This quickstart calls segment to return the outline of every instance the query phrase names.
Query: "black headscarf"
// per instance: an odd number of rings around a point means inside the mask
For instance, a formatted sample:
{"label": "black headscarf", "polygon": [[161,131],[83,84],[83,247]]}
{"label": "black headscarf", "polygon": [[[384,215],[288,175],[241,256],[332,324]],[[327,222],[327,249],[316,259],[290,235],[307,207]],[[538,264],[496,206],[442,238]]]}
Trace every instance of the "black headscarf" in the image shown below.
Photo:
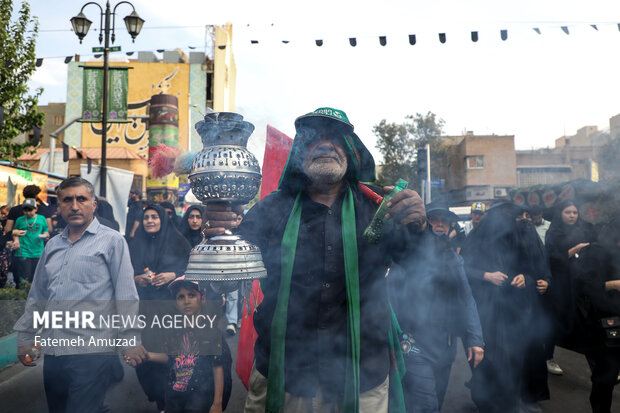
{"label": "black headscarf", "polygon": [[487,272],[500,271],[507,274],[512,267],[515,260],[514,255],[516,224],[515,219],[519,212],[519,208],[514,204],[506,202],[491,207],[486,217],[481,221],[479,225],[472,230],[467,238],[462,254],[465,258],[467,265],[469,261]]}
{"label": "black headscarf", "polygon": [[[140,221],[140,225],[129,245],[130,253],[135,275],[143,274],[147,267],[156,274],[164,272],[173,272],[178,276],[182,275],[186,269],[191,248],[188,242],[171,223],[165,210],[160,205],[150,205],[144,210]],[[145,231],[143,223],[144,213],[149,210],[153,210],[157,212],[161,222],[160,230],[154,234],[150,234]],[[150,286],[146,288],[138,288],[141,298],[148,296],[153,300],[152,290],[161,290],[169,296],[167,285],[157,288]]]}
{"label": "black headscarf", "polygon": [[516,223],[515,241],[519,256],[518,262],[519,272],[531,277],[534,282],[537,280],[542,279],[546,281],[550,281],[550,273],[544,245],[541,240],[532,221],[524,219]]}
{"label": "black headscarf", "polygon": [[118,231],[120,230],[120,227],[114,216],[113,208],[110,203],[105,200],[101,199],[97,199],[97,208],[95,214],[101,223],[102,224]]}
{"label": "black headscarf", "polygon": [[191,205],[185,212],[182,218],[181,223],[179,228],[179,232],[185,237],[192,247],[196,246],[198,244],[202,241],[201,229],[192,230],[189,224],[189,216],[192,211],[198,210],[204,218],[204,208],[200,205]]}
{"label": "black headscarf", "polygon": [[174,206],[171,202],[165,201],[159,203],[160,206],[165,209],[169,209],[173,211],[172,220],[172,224],[178,229],[180,225],[180,217],[176,214],[176,210]]}
{"label": "black headscarf", "polygon": [[556,209],[550,226],[546,234],[545,243],[551,242],[554,249],[563,250],[568,260],[568,250],[579,243],[589,242],[593,240],[591,232],[587,225],[583,222],[580,215],[574,225],[565,224],[562,218],[562,211],[570,206],[577,206],[573,201],[568,200],[560,203]]}

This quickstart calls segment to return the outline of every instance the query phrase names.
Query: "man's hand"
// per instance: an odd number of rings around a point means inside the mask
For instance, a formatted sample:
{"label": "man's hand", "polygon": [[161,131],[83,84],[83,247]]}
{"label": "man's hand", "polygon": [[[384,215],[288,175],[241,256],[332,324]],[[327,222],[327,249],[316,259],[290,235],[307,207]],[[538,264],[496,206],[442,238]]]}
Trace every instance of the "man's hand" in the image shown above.
{"label": "man's hand", "polygon": [[20,244],[19,239],[18,237],[14,237],[13,240],[12,245],[12,249],[15,250],[19,249],[20,248]]}
{"label": "man's hand", "polygon": [[[424,228],[426,223],[426,213],[424,205],[418,193],[409,189],[404,189],[399,192],[389,201],[387,205],[389,209],[386,218],[388,219],[393,217],[398,224],[402,225],[406,225],[410,223],[414,223],[419,224],[420,228]],[[382,188],[386,191],[387,194],[389,192],[395,187],[391,186]]]}
{"label": "man's hand", "polygon": [[152,285],[156,287],[164,285],[169,282],[175,279],[176,278],[176,274],[172,272],[164,272],[166,273],[161,273],[154,276],[151,281]]}
{"label": "man's hand", "polygon": [[15,236],[19,237],[27,235],[25,230],[16,230],[16,229],[12,231],[12,235]]}
{"label": "man's hand", "polygon": [[32,350],[34,345],[25,345],[23,346],[19,346],[17,354],[19,361],[25,366],[31,367],[36,366],[35,360],[39,358]]}
{"label": "man's hand", "polygon": [[126,363],[134,367],[140,364],[144,361],[148,360],[148,354],[145,348],[141,345],[136,347],[127,349],[123,351],[123,357]]}
{"label": "man's hand", "polygon": [[473,356],[474,361],[473,366],[473,368],[476,368],[484,358],[484,349],[480,347],[476,346],[473,346],[468,348],[468,361],[471,361]]}
{"label": "man's hand", "polygon": [[545,294],[548,288],[549,284],[547,281],[540,279],[538,281],[537,279],[537,284],[536,288],[539,294]]}
{"label": "man's hand", "polygon": [[243,218],[244,206],[239,204],[231,206],[229,203],[208,203],[206,214],[207,223],[204,227],[203,234],[208,238],[215,236],[224,234],[227,229],[238,227]]}
{"label": "man's hand", "polygon": [[496,271],[491,273],[489,272],[485,272],[484,275],[483,279],[497,286],[502,286],[507,279],[508,277],[507,275],[499,271]]}
{"label": "man's hand", "polygon": [[141,275],[134,276],[134,280],[137,285],[141,287],[147,287],[150,283],[151,285],[151,279],[145,274],[139,274]]}
{"label": "man's hand", "polygon": [[515,276],[512,281],[510,285],[517,288],[525,288],[526,284],[524,275],[522,274],[518,274],[520,275]]}

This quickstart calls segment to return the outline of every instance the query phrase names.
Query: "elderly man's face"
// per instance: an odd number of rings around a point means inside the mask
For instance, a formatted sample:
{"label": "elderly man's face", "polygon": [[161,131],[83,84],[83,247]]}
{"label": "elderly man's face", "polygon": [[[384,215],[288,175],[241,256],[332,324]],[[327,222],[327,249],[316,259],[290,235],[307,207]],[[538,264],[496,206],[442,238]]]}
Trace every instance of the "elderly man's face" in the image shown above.
{"label": "elderly man's face", "polygon": [[318,136],[307,146],[303,164],[303,170],[313,183],[318,184],[335,184],[341,181],[345,174],[347,169],[347,159],[345,151],[341,145],[340,140],[328,131],[324,130],[319,132]]}

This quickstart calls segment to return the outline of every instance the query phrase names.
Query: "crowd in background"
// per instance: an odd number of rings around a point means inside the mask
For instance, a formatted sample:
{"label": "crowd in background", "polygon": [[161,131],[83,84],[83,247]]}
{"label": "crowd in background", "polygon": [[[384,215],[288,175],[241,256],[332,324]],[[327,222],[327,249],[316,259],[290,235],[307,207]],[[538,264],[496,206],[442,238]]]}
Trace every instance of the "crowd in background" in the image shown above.
{"label": "crowd in background", "polygon": [[[174,300],[176,291],[168,287],[185,273],[191,248],[202,241],[203,207],[198,205],[189,206],[181,218],[171,202],[151,203],[143,202],[141,191],[132,189],[128,202],[126,229],[126,238],[134,274],[134,278],[140,302]],[[12,208],[2,207],[2,246],[1,265],[3,288],[9,280],[17,288],[25,281],[32,283],[35,269],[43,251],[44,242],[62,233],[67,224],[59,213],[38,198],[40,187],[31,184],[23,190],[24,202]],[[167,362],[147,361],[135,366],[138,380],[149,400],[155,402],[159,411],[164,411],[166,390],[170,380],[170,367]],[[224,330],[230,335],[236,334],[238,318],[237,300],[226,302],[225,297],[212,291],[207,291],[205,299],[221,301],[226,306],[223,310],[228,322]],[[120,227],[110,204],[102,198],[98,198],[94,215],[100,224],[119,232]],[[223,354],[218,359],[223,367],[224,393],[224,408],[230,395],[232,362],[226,342],[222,341]],[[148,349],[159,346],[157,333],[146,328],[142,334],[142,343]],[[154,317],[153,308],[162,307],[156,303],[155,306],[140,307],[147,317]]]}
{"label": "crowd in background", "polygon": [[[445,236],[446,244],[462,257],[472,295],[475,300],[484,339],[484,359],[472,372],[472,380],[468,382],[473,400],[480,412],[495,412],[542,411],[537,402],[551,398],[547,382],[547,372],[559,375],[565,373],[554,359],[554,347],[559,346],[584,354],[592,371],[592,387],[590,401],[593,412],[610,412],[613,390],[619,378],[620,338],[618,327],[620,312],[620,217],[596,228],[580,219],[577,205],[572,201],[564,201],[548,212],[551,222],[544,219],[542,208],[521,206],[508,202],[500,202],[487,209],[483,203],[473,203],[471,210],[472,221],[465,230],[459,226],[457,217],[446,208],[427,205],[428,220],[434,232]],[[449,325],[444,331],[461,336],[467,344],[468,324],[463,317],[464,309],[458,319],[458,310],[449,315],[444,306],[445,315],[428,319],[433,326],[442,323]],[[446,295],[447,281],[438,275],[434,280],[435,289],[426,292],[427,301]],[[454,268],[452,280],[453,286],[460,273]],[[446,259],[437,259],[435,265],[445,265]],[[428,331],[428,325],[418,331]],[[423,348],[425,339],[419,339]],[[446,303],[455,301],[443,298]]]}
{"label": "crowd in background", "polygon": [[[481,412],[541,411],[537,402],[550,398],[546,374],[564,374],[552,355],[556,345],[584,354],[592,371],[591,405],[594,412],[609,412],[613,390],[620,370],[620,335],[616,338],[620,304],[620,217],[596,228],[580,220],[577,204],[566,200],[544,216],[542,209],[503,202],[488,207],[482,203],[472,204],[470,221],[461,229],[457,216],[438,203],[427,205],[429,229],[421,233],[416,248],[405,265],[393,266],[389,275],[392,305],[404,331],[401,344],[408,356],[408,374],[405,378],[405,396],[411,411],[439,411],[446,391],[450,370],[456,351],[456,336],[461,338],[472,367],[472,380],[468,382],[473,400]],[[134,190],[130,194],[125,232],[133,265],[136,285],[141,300],[167,300],[173,298],[167,286],[184,273],[191,249],[202,241],[203,206],[192,205],[179,217],[171,203],[148,204],[142,201],[142,193]],[[12,208],[0,207],[2,235],[0,258],[0,286],[4,288],[10,271],[17,287],[24,280],[31,282],[45,240],[60,234],[66,224],[56,212],[38,197],[40,189],[34,185],[24,188],[24,203]],[[137,375],[146,395],[162,410],[168,371],[165,365],[146,362],[137,367]],[[226,333],[234,335],[238,326],[237,291],[225,297],[210,296],[223,301],[227,320]],[[101,224],[119,231],[112,207],[103,199],[99,199],[95,215]],[[226,382],[230,386],[230,363],[228,359]]]}

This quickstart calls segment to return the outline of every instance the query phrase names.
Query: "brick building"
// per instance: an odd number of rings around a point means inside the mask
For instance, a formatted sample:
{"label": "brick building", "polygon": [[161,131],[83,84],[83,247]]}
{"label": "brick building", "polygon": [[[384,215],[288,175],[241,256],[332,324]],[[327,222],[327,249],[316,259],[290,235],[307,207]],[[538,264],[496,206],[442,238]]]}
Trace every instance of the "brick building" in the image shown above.
{"label": "brick building", "polygon": [[449,162],[445,188],[449,202],[453,205],[464,205],[476,201],[489,201],[508,197],[508,189],[516,185],[516,155],[514,141],[514,135],[474,135],[472,131],[462,136],[449,136],[444,138],[449,147],[448,151]]}

